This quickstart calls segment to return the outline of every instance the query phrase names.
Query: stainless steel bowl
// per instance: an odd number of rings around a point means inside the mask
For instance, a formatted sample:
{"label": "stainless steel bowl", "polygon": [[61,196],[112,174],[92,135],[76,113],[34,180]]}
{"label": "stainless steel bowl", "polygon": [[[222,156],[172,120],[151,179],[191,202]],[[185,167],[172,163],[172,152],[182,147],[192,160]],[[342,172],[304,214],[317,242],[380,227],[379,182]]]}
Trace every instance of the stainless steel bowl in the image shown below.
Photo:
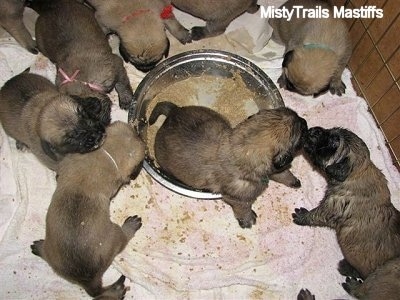
{"label": "stainless steel bowl", "polygon": [[[146,111],[148,105],[158,93],[173,83],[192,77],[205,75],[209,75],[230,78],[233,73],[240,74],[248,89],[258,96],[254,101],[259,109],[268,108],[274,108],[284,106],[282,98],[277,88],[271,79],[257,66],[243,57],[227,52],[216,50],[208,50],[204,49],[185,52],[171,57],[163,61],[148,73],[140,83],[135,91],[131,107],[129,111],[128,118],[129,123],[135,126],[142,138],[146,141],[147,128]],[[216,199],[221,198],[221,194],[215,194],[208,191],[200,190],[190,187],[163,173],[156,165],[151,157],[147,156],[144,162],[144,169],[158,182],[167,188],[177,193],[182,195],[199,199]]]}

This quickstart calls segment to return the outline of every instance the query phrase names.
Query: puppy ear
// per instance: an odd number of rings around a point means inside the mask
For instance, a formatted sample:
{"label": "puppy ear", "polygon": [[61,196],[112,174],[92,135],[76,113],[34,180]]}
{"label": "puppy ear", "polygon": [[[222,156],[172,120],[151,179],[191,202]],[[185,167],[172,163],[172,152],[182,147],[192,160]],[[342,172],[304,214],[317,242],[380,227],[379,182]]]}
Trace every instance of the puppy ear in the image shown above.
{"label": "puppy ear", "polygon": [[349,174],[351,170],[350,160],[349,157],[346,157],[337,163],[335,163],[326,167],[325,170],[326,173],[329,177],[341,182],[345,181]]}
{"label": "puppy ear", "polygon": [[57,156],[55,150],[55,149],[50,143],[46,141],[41,139],[41,145],[42,149],[47,156],[48,156],[55,161],[59,160],[57,158]]}
{"label": "puppy ear", "polygon": [[273,165],[275,169],[279,170],[284,168],[290,165],[290,164],[293,160],[293,155],[287,152],[285,153],[281,153],[277,155],[273,158]]}
{"label": "puppy ear", "polygon": [[292,50],[285,53],[284,58],[282,63],[282,67],[287,68],[289,63],[292,61],[294,53],[294,50]]}

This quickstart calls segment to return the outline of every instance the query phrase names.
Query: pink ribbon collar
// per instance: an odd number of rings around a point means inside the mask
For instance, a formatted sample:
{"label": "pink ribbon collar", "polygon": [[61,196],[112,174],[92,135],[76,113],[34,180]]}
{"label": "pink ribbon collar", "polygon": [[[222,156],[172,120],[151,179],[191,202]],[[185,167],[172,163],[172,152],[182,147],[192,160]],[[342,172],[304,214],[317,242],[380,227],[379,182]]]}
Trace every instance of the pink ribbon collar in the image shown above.
{"label": "pink ribbon collar", "polygon": [[63,77],[64,79],[65,80],[61,82],[61,85],[74,82],[79,82],[87,86],[91,89],[99,92],[103,92],[104,94],[104,90],[103,87],[97,84],[83,81],[80,81],[76,79],[77,76],[80,71],[79,69],[77,70],[70,76],[61,68],[58,69],[58,70]]}

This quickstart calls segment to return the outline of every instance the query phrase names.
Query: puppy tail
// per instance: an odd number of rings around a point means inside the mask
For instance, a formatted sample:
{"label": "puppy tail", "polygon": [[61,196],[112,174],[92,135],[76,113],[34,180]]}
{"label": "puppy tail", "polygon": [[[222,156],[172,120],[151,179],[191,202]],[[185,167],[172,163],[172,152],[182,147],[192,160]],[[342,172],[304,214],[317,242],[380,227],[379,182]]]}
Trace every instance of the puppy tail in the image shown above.
{"label": "puppy tail", "polygon": [[171,102],[163,101],[165,102],[161,102],[157,103],[157,104],[153,110],[149,119],[149,124],[151,125],[155,123],[160,115],[165,115],[167,118],[170,113],[170,112],[178,107],[177,105]]}

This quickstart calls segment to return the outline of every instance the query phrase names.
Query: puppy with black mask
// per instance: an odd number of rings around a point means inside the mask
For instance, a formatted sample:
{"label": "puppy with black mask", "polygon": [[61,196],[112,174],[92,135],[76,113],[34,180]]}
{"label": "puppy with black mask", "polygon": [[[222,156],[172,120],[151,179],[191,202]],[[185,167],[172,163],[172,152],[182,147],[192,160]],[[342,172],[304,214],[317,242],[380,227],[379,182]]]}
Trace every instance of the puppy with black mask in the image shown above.
{"label": "puppy with black mask", "polygon": [[329,12],[328,18],[303,18],[294,13],[290,21],[284,18],[273,18],[268,21],[273,29],[272,39],[278,43],[285,45],[284,59],[282,65],[282,74],[278,80],[279,86],[302,95],[311,95],[318,96],[329,90],[333,94],[342,95],[345,91],[346,85],[341,81],[342,74],[348,62],[351,55],[351,47],[349,34],[345,21],[339,18],[334,18],[332,6],[328,0],[289,0],[279,8],[293,10],[295,5],[305,9],[315,10],[317,6]]}
{"label": "puppy with black mask", "polygon": [[342,275],[364,279],[388,261],[400,256],[400,213],[391,202],[390,194],[385,177],[370,159],[370,152],[364,141],[351,131],[341,128],[324,129],[320,127],[312,127],[309,131],[304,145],[304,149],[312,164],[327,177],[327,189],[324,197],[318,206],[309,211],[305,208],[296,208],[293,214],[293,222],[299,225],[320,226],[334,229],[344,258],[339,264],[339,271]]}
{"label": "puppy with black mask", "polygon": [[95,15],[97,19],[107,33],[116,33],[120,39],[120,53],[126,62],[130,62],[138,69],[144,72],[148,71],[155,67],[158,62],[168,55],[170,43],[165,31],[166,29],[183,44],[191,42],[190,32],[177,21],[173,13],[172,7],[167,1],[161,0],[138,0],[134,1],[128,0],[115,1],[101,0],[88,0],[87,2],[96,9]]}
{"label": "puppy with black mask", "polygon": [[18,0],[2,0],[0,3],[0,26],[4,28],[19,44],[33,54],[37,54],[38,50],[36,44],[31,35],[26,27],[23,22],[24,1]]}
{"label": "puppy with black mask", "polygon": [[107,287],[103,287],[102,282],[103,275],[114,259],[125,247],[141,226],[141,218],[135,215],[126,218],[121,227],[110,220],[109,206],[111,200],[122,186],[129,183],[133,176],[138,176],[144,157],[145,145],[131,126],[118,120],[107,127],[104,144],[97,150],[83,154],[67,154],[57,167],[57,186],[52,198],[46,217],[46,235],[44,240],[37,240],[31,246],[32,252],[45,260],[55,272],[66,279],[83,287],[89,295],[98,299],[122,299],[126,291],[124,284],[125,277],[121,276],[115,283]]}
{"label": "puppy with black mask", "polygon": [[169,102],[161,102],[156,105],[149,119],[149,124],[153,124],[161,114],[166,115],[166,119],[156,135],[155,142],[155,154],[157,162],[166,173],[170,174],[186,185],[199,189],[203,189],[222,194],[222,200],[231,206],[235,216],[242,228],[251,228],[256,222],[257,215],[252,209],[252,205],[258,196],[267,188],[269,179],[282,183],[290,187],[300,187],[300,182],[289,170],[294,154],[302,147],[303,137],[307,130],[307,122],[290,109],[285,107],[268,110],[261,110],[233,128],[228,121],[218,113],[206,107],[196,106],[179,107]]}
{"label": "puppy with black mask", "polygon": [[85,98],[73,97],[62,94],[58,91],[55,85],[45,78],[39,75],[26,73],[22,73],[6,82],[0,91],[0,121],[6,133],[17,141],[17,148],[21,149],[28,148],[44,165],[54,170],[59,161],[68,153],[74,152],[83,153],[97,149],[103,143],[105,128],[110,122],[111,106],[105,109],[98,98]]}
{"label": "puppy with black mask", "polygon": [[134,96],[127,73],[122,60],[119,56],[113,53],[106,37],[95,18],[93,9],[77,1],[63,0],[32,0],[27,4],[39,14],[36,24],[35,33],[39,50],[55,64],[58,70],[56,78],[56,83],[61,92],[82,97],[108,93],[115,88],[119,98],[119,106],[123,109],[128,109]]}

